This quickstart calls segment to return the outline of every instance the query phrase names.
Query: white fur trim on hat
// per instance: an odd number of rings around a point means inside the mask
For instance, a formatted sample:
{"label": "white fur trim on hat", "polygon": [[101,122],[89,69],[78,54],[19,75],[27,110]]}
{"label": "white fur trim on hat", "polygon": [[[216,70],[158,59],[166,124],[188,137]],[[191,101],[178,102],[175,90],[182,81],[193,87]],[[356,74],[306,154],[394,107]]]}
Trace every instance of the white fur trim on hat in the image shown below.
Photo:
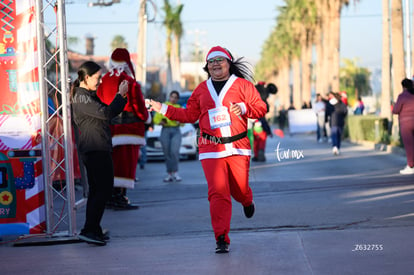
{"label": "white fur trim on hat", "polygon": [[215,51],[211,52],[207,57],[207,61],[208,60],[212,58],[218,57],[222,57],[226,58],[230,60],[229,56],[225,53],[221,51]]}

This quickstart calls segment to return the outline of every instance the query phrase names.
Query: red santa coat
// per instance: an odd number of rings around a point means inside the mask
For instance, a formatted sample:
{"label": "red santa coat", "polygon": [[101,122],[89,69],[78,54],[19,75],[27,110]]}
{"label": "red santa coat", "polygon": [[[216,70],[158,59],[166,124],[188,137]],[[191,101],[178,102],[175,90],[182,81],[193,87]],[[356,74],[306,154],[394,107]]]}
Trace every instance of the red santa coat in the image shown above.
{"label": "red santa coat", "polygon": [[[202,137],[203,133],[216,137],[229,137],[237,135],[247,131],[247,118],[251,118],[256,119],[264,116],[266,112],[266,105],[253,84],[245,79],[232,75],[228,80],[218,96],[213,86],[211,78],[201,83],[194,91],[187,103],[186,109],[179,108],[163,105],[161,112],[165,114],[168,118],[185,123],[195,123],[198,119],[201,132],[198,142],[199,148],[199,160],[211,158],[222,158],[233,155],[240,155],[251,156],[250,140],[246,137],[231,143],[221,144]],[[230,108],[230,105],[238,103],[242,109],[242,116],[237,116],[230,111],[231,125],[213,129],[211,128],[209,110],[223,106]]]}
{"label": "red santa coat", "polygon": [[98,88],[97,93],[98,97],[106,104],[110,104],[118,91],[119,84],[124,80],[128,80],[128,91],[127,96],[128,100],[123,112],[112,121],[111,129],[113,150],[112,154],[114,165],[114,186],[119,187],[134,188],[134,183],[137,163],[139,156],[139,147],[145,144],[145,122],[150,122],[150,117],[146,107],[139,83],[124,72],[119,74],[116,70],[109,72],[103,76],[102,81]]}
{"label": "red santa coat", "polygon": [[104,75],[102,79],[102,82],[99,86],[97,92],[98,97],[106,104],[110,104],[118,91],[118,85],[124,80],[128,80],[129,89],[127,95],[128,101],[122,114],[122,120],[120,117],[117,124],[111,125],[112,139],[113,146],[124,145],[145,145],[145,127],[144,123],[149,120],[149,114],[145,106],[144,98],[142,94],[140,85],[131,77],[124,72],[118,75],[117,71],[115,69],[113,72],[109,72]]}

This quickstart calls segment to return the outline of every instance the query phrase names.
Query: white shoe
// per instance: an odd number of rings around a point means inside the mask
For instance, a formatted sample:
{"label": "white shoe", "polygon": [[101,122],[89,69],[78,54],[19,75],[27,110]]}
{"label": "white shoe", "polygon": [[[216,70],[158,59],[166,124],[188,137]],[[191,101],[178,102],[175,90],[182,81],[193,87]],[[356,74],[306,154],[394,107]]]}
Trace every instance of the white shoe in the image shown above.
{"label": "white shoe", "polygon": [[335,146],[334,146],[332,150],[334,155],[339,155],[339,153],[340,153],[338,148]]}
{"label": "white shoe", "polygon": [[175,179],[174,178],[171,174],[168,174],[168,176],[164,178],[164,182],[171,182]]}
{"label": "white shoe", "polygon": [[413,174],[414,174],[414,167],[409,167],[408,165],[402,170],[400,170],[400,174],[406,175]]}
{"label": "white shoe", "polygon": [[177,171],[174,175],[174,176],[175,181],[180,181],[183,179],[178,175]]}

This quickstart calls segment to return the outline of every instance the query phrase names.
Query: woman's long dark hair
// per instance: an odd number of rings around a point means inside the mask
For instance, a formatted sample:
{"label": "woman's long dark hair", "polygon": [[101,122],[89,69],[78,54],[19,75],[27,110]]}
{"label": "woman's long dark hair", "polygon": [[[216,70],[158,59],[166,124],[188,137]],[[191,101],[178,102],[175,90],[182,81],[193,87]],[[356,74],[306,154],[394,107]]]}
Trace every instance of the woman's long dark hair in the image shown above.
{"label": "woman's long dark hair", "polygon": [[101,69],[100,65],[92,61],[85,61],[79,68],[77,74],[78,72],[78,77],[72,84],[70,94],[72,99],[75,94],[75,88],[80,86],[80,82],[84,81],[86,76],[91,76],[93,75]]}
{"label": "woman's long dark hair", "polygon": [[[247,80],[253,83],[255,82],[251,68],[251,65],[246,61],[245,61],[243,57],[236,59],[238,60],[232,61],[234,59],[231,53],[228,49],[224,48],[230,55],[232,60],[230,60],[226,58],[227,62],[229,62],[230,66],[229,71],[231,76],[231,74],[237,75],[236,76]],[[203,70],[207,72],[209,79],[211,76],[208,70],[208,65],[206,62],[206,64],[203,68]]]}

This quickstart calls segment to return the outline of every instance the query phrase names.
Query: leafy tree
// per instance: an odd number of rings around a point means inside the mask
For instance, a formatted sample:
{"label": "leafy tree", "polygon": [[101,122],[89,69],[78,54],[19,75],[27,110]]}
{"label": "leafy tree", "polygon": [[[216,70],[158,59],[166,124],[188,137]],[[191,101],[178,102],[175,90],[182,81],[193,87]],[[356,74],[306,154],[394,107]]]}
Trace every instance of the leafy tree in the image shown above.
{"label": "leafy tree", "polygon": [[183,34],[183,29],[181,19],[181,13],[183,9],[183,3],[176,6],[171,5],[168,0],[164,0],[164,4],[163,9],[165,13],[163,24],[166,29],[167,33],[166,44],[167,66],[167,89],[179,89],[179,87],[172,87],[172,85],[177,84],[174,86],[177,86],[180,80],[180,49],[181,45],[180,41]]}
{"label": "leafy tree", "polygon": [[371,73],[367,68],[357,66],[357,59],[343,59],[344,64],[340,69],[340,90],[347,92],[348,99],[351,104],[360,96],[365,96],[371,94],[372,90],[369,79],[370,79]]}
{"label": "leafy tree", "polygon": [[120,35],[115,35],[111,43],[111,48],[113,52],[116,48],[128,48],[128,46],[127,42],[126,42],[124,37]]}
{"label": "leafy tree", "polygon": [[77,45],[79,43],[79,39],[78,37],[70,36],[69,36],[67,40],[67,44],[70,46],[71,45]]}

